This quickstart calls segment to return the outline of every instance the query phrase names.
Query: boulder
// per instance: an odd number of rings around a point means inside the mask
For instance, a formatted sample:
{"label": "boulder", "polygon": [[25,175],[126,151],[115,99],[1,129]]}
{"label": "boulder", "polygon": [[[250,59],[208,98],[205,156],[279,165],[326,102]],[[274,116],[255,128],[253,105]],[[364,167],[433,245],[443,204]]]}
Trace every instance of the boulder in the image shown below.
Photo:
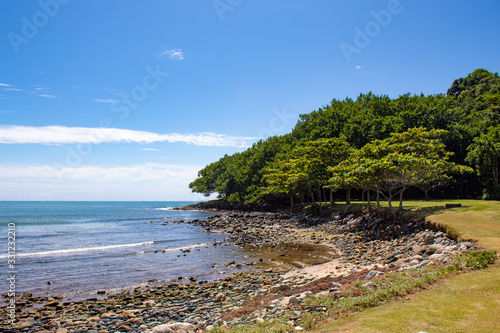
{"label": "boulder", "polygon": [[60,326],[60,323],[54,319],[52,319],[46,323],[43,327],[47,329],[52,329],[57,327]]}
{"label": "boulder", "polygon": [[468,249],[469,248],[471,248],[475,245],[471,242],[460,242],[458,245],[458,247],[464,246]]}
{"label": "boulder", "polygon": [[280,284],[273,286],[269,289],[269,293],[277,293],[281,291],[285,291],[290,289],[290,286],[286,284]]}
{"label": "boulder", "polygon": [[416,246],[412,246],[414,247],[412,248],[416,256],[417,255],[418,255],[422,253],[422,254],[426,252],[426,248],[418,245],[414,245]]}
{"label": "boulder", "polygon": [[291,296],[289,297],[285,297],[278,301],[277,304],[280,308],[288,309],[289,308],[294,305],[296,305],[299,303],[297,297]]}
{"label": "boulder", "polygon": [[151,333],[194,333],[196,330],[196,326],[193,325],[188,323],[172,323],[170,324],[164,324],[154,327]]}
{"label": "boulder", "polygon": [[379,276],[380,275],[384,274],[383,272],[376,270],[370,270],[368,274],[365,276],[364,280],[371,280]]}
{"label": "boulder", "polygon": [[214,302],[221,302],[225,300],[226,299],[226,295],[223,293],[218,293],[213,299]]}
{"label": "boulder", "polygon": [[54,301],[50,301],[44,306],[50,307],[54,307],[58,305],[59,305],[59,301],[53,300]]}
{"label": "boulder", "polygon": [[434,254],[428,257],[429,260],[437,260],[441,261],[446,257],[448,256],[445,254],[436,254],[438,253]]}
{"label": "boulder", "polygon": [[377,288],[377,286],[372,282],[368,282],[364,284],[363,283],[363,287],[370,290],[376,290]]}
{"label": "boulder", "polygon": [[154,307],[155,306],[155,302],[152,300],[146,300],[148,301],[144,301],[143,304],[145,307],[150,308]]}
{"label": "boulder", "polygon": [[432,254],[440,251],[443,247],[442,245],[438,244],[433,244],[428,247],[426,253],[427,255],[431,255]]}

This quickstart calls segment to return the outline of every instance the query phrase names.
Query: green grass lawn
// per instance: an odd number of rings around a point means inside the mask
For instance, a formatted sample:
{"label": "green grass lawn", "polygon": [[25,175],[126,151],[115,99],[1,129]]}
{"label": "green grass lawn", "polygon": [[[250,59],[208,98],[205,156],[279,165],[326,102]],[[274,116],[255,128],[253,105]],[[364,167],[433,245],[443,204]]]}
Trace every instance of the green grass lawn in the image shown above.
{"label": "green grass lawn", "polygon": [[[368,309],[347,318],[325,325],[313,332],[421,332],[500,332],[500,265],[496,264],[488,268],[459,275],[439,282],[429,289],[412,296],[394,301],[380,306]],[[405,208],[415,214],[422,216],[426,216],[429,221],[446,225],[450,231],[458,233],[463,239],[475,239],[480,246],[500,252],[500,202],[496,201],[464,200],[447,200],[445,201],[413,201],[405,202]],[[462,203],[462,208],[444,209],[445,203]]]}

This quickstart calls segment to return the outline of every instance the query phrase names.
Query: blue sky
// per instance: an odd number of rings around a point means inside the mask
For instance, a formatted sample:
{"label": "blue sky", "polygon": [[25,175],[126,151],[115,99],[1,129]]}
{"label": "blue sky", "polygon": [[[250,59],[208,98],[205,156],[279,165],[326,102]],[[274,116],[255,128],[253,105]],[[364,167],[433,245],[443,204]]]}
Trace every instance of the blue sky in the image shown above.
{"label": "blue sky", "polygon": [[454,80],[482,67],[494,72],[500,71],[498,60],[500,52],[500,1],[384,1],[228,0],[118,1],[48,0],[34,1],[2,0],[0,6],[0,200],[199,200],[204,197],[190,193],[187,186],[201,168],[227,154],[241,151],[260,138],[290,132],[299,116],[327,104],[334,98],[341,99],[370,91],[395,97],[408,92],[430,94],[444,93]]}

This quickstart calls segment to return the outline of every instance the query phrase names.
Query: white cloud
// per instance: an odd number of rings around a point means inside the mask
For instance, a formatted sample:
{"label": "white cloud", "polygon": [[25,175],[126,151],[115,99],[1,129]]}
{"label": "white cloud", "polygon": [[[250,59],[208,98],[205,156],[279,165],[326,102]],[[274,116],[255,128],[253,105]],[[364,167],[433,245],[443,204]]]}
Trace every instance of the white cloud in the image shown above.
{"label": "white cloud", "polygon": [[198,171],[203,167],[194,165],[174,165],[149,163],[139,165],[111,167],[92,166],[72,168],[63,166],[51,165],[26,166],[12,165],[0,165],[0,200],[137,200],[187,200],[196,201],[207,200],[200,194],[191,193],[188,184],[196,178]]}
{"label": "white cloud", "polygon": [[9,84],[4,83],[0,83],[0,87],[11,87],[11,85]]}
{"label": "white cloud", "polygon": [[93,100],[96,102],[101,103],[105,103],[112,104],[119,103],[119,101],[115,99],[99,99],[97,98]]}
{"label": "white cloud", "polygon": [[243,148],[250,146],[249,142],[257,139],[252,137],[238,137],[212,133],[181,134],[177,133],[160,134],[151,132],[112,128],[94,128],[53,126],[37,127],[0,125],[0,143],[9,144],[74,144],[81,143],[98,144],[107,142],[112,143],[117,143],[121,142],[130,143],[150,143],[157,142],[184,143],[202,146],[237,147]]}
{"label": "white cloud", "polygon": [[157,151],[157,152],[161,151],[160,149],[150,148],[142,148],[138,150],[147,151]]}
{"label": "white cloud", "polygon": [[39,166],[5,166],[0,165],[0,179],[18,182],[30,182],[35,181],[39,182],[64,181],[87,181],[99,183],[102,182],[127,181],[133,182],[163,180],[190,181],[195,179],[200,166],[184,165],[173,165],[150,163],[140,165],[115,167],[108,168],[95,166],[81,167],[60,167],[47,165]]}
{"label": "white cloud", "polygon": [[5,88],[2,90],[11,91],[17,91],[21,92],[25,90],[23,90],[18,88]]}
{"label": "white cloud", "polygon": [[40,94],[37,96],[48,98],[55,98],[55,97],[54,95],[46,94]]}
{"label": "white cloud", "polygon": [[161,56],[167,56],[171,59],[178,60],[183,60],[184,58],[182,49],[172,49],[170,50],[166,49],[159,54]]}
{"label": "white cloud", "polygon": [[0,110],[0,114],[6,114],[13,113],[13,111],[7,110]]}
{"label": "white cloud", "polygon": [[365,67],[361,65],[357,65],[355,68],[357,70],[362,69]]}

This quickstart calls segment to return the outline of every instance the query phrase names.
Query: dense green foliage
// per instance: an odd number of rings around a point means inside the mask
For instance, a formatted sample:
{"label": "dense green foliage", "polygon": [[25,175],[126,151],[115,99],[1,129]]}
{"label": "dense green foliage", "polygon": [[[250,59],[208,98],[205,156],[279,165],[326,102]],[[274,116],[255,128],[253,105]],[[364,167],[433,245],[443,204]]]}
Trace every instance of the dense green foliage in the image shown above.
{"label": "dense green foliage", "polygon": [[301,115],[297,124],[290,134],[272,137],[258,142],[244,152],[224,157],[201,170],[190,186],[193,191],[207,195],[218,193],[219,197],[229,201],[242,202],[256,202],[274,199],[290,199],[293,207],[295,199],[317,202],[330,200],[333,205],[333,191],[345,191],[349,195],[352,188],[362,191],[374,191],[389,200],[411,187],[420,188],[427,197],[429,191],[445,196],[500,198],[499,172],[500,144],[500,79],[497,73],[491,73],[483,69],[477,69],[466,77],[455,80],[447,93],[429,96],[405,94],[395,99],[370,93],[359,95],[357,99],[333,100],[330,104],[308,114]]}

